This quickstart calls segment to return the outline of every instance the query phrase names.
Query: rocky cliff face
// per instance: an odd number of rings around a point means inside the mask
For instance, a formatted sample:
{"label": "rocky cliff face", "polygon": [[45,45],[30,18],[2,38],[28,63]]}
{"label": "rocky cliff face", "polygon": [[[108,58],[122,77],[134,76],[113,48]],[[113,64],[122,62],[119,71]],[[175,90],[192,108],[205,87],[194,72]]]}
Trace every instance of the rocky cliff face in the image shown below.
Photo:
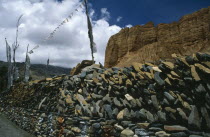
{"label": "rocky cliff face", "polygon": [[160,24],[156,26],[151,22],[148,23],[142,26],[140,25],[130,28],[125,28],[115,35],[111,37],[109,41],[106,49],[105,60],[105,67],[110,67],[117,66],[119,67],[130,66],[132,62],[141,62],[139,63],[150,61],[155,61],[161,59],[170,59],[172,54],[174,53],[182,55],[189,55],[193,53],[198,52],[210,51],[210,7],[202,9],[192,14],[182,17],[178,22],[174,22],[169,24]]}

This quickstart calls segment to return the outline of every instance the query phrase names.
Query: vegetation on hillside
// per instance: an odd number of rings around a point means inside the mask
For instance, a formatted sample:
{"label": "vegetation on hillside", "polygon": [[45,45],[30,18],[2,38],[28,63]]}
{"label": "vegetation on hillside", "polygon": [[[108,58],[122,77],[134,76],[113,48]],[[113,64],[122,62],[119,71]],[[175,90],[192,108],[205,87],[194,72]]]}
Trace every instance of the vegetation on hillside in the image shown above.
{"label": "vegetation on hillside", "polygon": [[1,66],[0,69],[0,93],[4,90],[6,89],[7,85],[7,66]]}

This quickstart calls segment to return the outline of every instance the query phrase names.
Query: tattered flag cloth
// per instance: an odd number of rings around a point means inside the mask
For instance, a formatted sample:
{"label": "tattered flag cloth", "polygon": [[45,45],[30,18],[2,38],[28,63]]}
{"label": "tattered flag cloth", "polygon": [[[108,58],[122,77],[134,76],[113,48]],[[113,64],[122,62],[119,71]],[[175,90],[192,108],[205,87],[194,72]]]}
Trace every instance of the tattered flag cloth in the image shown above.
{"label": "tattered flag cloth", "polygon": [[88,13],[88,9],[86,0],[85,1],[85,5],[87,18],[88,28],[88,33],[90,41],[90,46],[92,53],[96,53],[97,52],[96,45],[94,42],[93,38],[92,25],[90,21],[90,19]]}
{"label": "tattered flag cloth", "polygon": [[36,46],[31,50],[27,53],[31,54],[35,52],[32,50],[36,50],[35,49],[39,48],[39,45]]}
{"label": "tattered flag cloth", "polygon": [[30,54],[34,53],[34,50],[40,47],[38,46],[40,45],[35,46],[34,48],[29,51],[28,50],[29,45],[28,45],[26,54],[25,65],[24,81],[27,82],[29,81],[30,75],[30,58],[28,54]]}
{"label": "tattered flag cloth", "polygon": [[13,76],[12,71],[13,69],[11,61],[11,48],[8,43],[6,39],[5,38],[6,44],[6,49],[7,55],[8,69],[8,79],[7,88],[9,89],[13,84]]}
{"label": "tattered flag cloth", "polygon": [[6,39],[5,38],[6,43],[6,47],[7,59],[8,62],[11,62],[11,48],[8,43]]}
{"label": "tattered flag cloth", "polygon": [[19,78],[19,70],[16,66],[15,68],[15,77],[14,75],[15,80],[18,80]]}
{"label": "tattered flag cloth", "polygon": [[25,77],[24,78],[25,82],[28,82],[30,74],[30,56],[29,58],[28,54],[26,54],[25,67],[25,75],[24,73]]}

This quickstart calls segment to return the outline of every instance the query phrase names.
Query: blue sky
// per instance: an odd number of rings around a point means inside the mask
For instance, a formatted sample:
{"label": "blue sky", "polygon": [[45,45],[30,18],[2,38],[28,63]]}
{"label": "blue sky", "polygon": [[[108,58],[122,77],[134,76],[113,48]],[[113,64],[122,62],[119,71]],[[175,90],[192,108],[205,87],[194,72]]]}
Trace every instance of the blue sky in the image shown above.
{"label": "blue sky", "polygon": [[[128,24],[130,24],[134,26],[137,25],[144,24],[150,21],[152,21],[156,24],[163,23],[168,23],[179,20],[181,16],[192,13],[202,8],[206,8],[206,7],[210,6],[210,0],[89,0],[89,3],[91,3],[98,16],[100,16],[100,12],[101,8],[107,8],[107,9],[110,13],[111,17],[109,21],[110,24],[116,24],[122,27]],[[119,23],[115,19],[121,15],[122,19]]]}

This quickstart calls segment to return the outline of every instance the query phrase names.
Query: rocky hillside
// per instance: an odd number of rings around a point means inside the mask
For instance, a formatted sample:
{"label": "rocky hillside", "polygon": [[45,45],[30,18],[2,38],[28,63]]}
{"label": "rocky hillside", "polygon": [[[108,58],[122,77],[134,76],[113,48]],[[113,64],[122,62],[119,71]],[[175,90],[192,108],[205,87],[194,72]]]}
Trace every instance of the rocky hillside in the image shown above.
{"label": "rocky hillside", "polygon": [[73,75],[60,76],[49,79],[18,85],[6,94],[0,96],[0,111],[9,117],[13,121],[25,130],[37,136],[62,137],[86,136],[95,137],[145,137],[149,136],[166,137],[209,137],[210,135],[210,54],[198,53],[191,56],[183,57],[173,54],[173,62],[163,61],[157,66],[153,64],[149,63],[142,64],[136,63],[129,67],[119,68],[116,67],[107,69],[102,68],[98,65],[93,65],[85,68],[80,74],[72,76]]}
{"label": "rocky hillside", "polygon": [[174,22],[169,24],[165,24],[163,23],[156,26],[151,22],[148,23],[142,26],[140,25],[130,28],[125,28],[115,35],[111,37],[109,41],[106,49],[105,58],[105,67],[110,67],[117,66],[119,67],[130,66],[132,62],[138,62],[143,63],[149,61],[153,62],[160,59],[171,59],[171,54],[175,53],[179,55],[190,55],[196,52],[210,51],[210,7],[199,10],[196,12],[189,15],[183,16],[178,22]]}

